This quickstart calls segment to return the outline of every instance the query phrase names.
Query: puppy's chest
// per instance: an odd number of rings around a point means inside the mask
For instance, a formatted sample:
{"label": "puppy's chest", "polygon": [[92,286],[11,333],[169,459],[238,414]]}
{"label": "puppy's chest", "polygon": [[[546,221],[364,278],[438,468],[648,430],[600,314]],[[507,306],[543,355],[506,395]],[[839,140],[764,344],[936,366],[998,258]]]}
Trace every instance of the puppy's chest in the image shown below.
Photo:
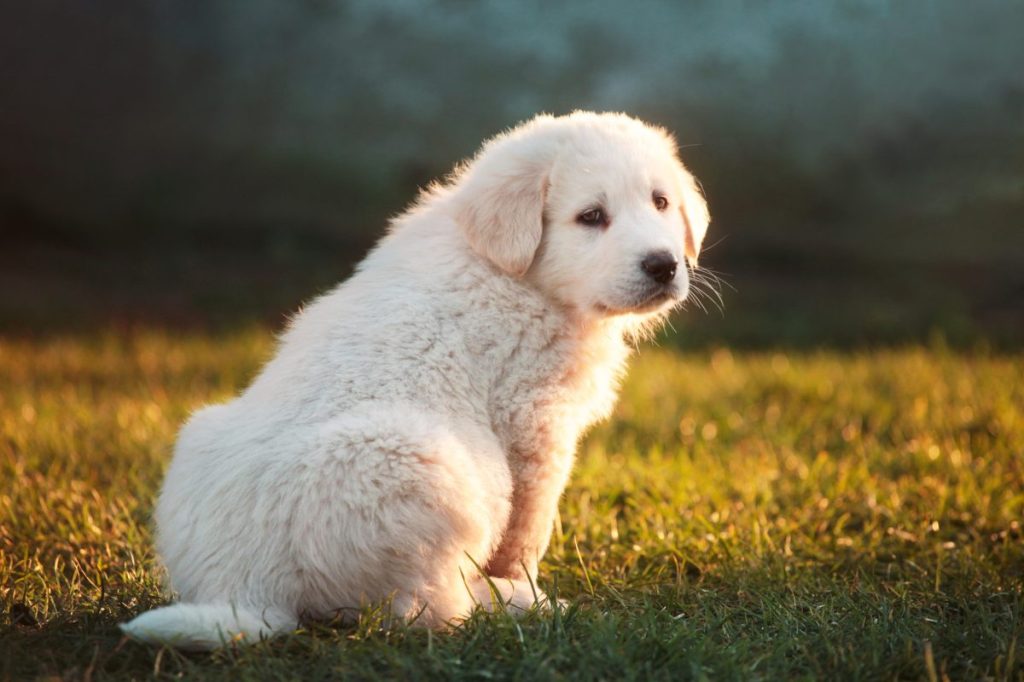
{"label": "puppy's chest", "polygon": [[494,428],[511,460],[572,456],[578,439],[586,429],[610,413],[616,400],[619,380],[628,354],[626,347],[619,339],[611,338],[587,342],[571,339],[557,340],[533,358],[512,359],[523,361],[519,370],[505,375],[517,377],[514,381],[507,378],[497,384],[492,392],[489,407]]}

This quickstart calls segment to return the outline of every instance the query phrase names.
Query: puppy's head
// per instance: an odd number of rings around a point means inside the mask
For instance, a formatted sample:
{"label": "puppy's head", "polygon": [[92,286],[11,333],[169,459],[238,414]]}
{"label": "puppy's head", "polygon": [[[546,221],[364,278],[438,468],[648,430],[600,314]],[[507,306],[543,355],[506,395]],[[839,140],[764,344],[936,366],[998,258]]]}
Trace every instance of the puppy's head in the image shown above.
{"label": "puppy's head", "polygon": [[675,143],[665,132],[623,115],[579,112],[565,117],[540,117],[488,142],[458,180],[452,194],[455,216],[474,250],[510,276],[523,278],[554,300],[587,315],[648,314],[661,312],[687,297],[689,286],[686,259],[694,267],[709,221],[708,210],[694,180],[678,160]]}

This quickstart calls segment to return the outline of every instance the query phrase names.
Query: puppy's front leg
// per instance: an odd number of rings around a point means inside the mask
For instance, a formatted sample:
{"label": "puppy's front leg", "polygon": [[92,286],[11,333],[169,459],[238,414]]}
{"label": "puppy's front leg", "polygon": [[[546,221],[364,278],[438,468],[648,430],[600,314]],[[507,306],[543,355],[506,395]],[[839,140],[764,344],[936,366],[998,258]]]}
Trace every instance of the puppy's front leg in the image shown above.
{"label": "puppy's front leg", "polygon": [[546,551],[550,540],[559,499],[567,482],[572,465],[573,455],[571,451],[553,456],[525,458],[518,467],[514,467],[514,488],[510,518],[500,544],[488,563],[487,572],[491,576],[522,580],[536,581],[538,562]]}

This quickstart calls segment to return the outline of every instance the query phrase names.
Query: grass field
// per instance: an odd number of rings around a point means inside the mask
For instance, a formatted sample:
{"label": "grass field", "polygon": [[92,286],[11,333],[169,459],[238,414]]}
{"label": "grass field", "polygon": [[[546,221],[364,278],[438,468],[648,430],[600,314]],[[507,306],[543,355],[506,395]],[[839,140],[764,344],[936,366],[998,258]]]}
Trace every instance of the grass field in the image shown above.
{"label": "grass field", "polygon": [[1024,679],[1024,355],[914,348],[871,352],[731,353],[725,349],[683,354],[647,347],[635,361],[616,416],[586,438],[543,571],[543,586],[569,601],[551,616],[478,615],[449,634],[382,626],[378,614],[367,610],[357,628],[322,625],[250,648],[197,656],[150,648],[121,638],[114,624],[162,601],[147,519],[175,431],[189,411],[206,401],[224,399],[246,384],[273,346],[269,332],[256,329],[217,336],[150,333],[0,342],[0,679],[250,678],[549,679]]}

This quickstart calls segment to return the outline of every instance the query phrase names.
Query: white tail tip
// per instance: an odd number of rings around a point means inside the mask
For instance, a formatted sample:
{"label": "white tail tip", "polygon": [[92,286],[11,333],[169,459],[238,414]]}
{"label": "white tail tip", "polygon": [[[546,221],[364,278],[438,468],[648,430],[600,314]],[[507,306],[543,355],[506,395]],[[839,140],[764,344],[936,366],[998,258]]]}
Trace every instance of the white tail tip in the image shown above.
{"label": "white tail tip", "polygon": [[242,644],[254,642],[295,628],[296,623],[294,618],[275,608],[252,609],[229,604],[197,604],[179,603],[146,612],[127,623],[120,624],[120,629],[128,636],[151,644],[164,645],[184,650],[210,650],[234,643]]}

